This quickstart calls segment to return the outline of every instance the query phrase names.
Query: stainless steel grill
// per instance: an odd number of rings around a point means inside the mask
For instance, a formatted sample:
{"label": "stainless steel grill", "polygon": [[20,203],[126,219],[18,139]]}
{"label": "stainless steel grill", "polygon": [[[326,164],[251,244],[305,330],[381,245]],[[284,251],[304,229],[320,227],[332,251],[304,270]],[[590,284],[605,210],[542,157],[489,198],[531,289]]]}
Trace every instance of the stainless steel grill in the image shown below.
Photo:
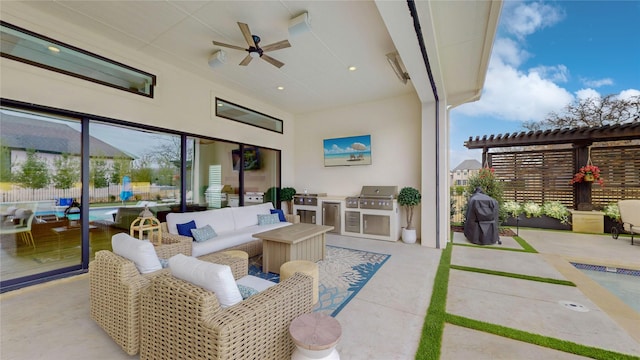
{"label": "stainless steel grill", "polygon": [[346,207],[349,208],[373,209],[386,210],[394,210],[393,201],[397,195],[397,186],[363,186],[359,196],[355,197],[346,197]]}

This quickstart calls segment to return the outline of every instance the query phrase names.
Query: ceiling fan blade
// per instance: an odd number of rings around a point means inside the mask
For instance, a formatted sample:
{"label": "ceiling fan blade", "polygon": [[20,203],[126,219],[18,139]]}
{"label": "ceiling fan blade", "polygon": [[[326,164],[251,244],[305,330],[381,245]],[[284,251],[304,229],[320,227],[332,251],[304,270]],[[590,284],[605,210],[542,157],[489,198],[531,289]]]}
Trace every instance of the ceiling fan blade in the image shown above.
{"label": "ceiling fan blade", "polygon": [[250,47],[257,47],[254,41],[248,25],[244,23],[238,22],[238,24],[243,35],[247,43]]}
{"label": "ceiling fan blade", "polygon": [[247,66],[250,63],[253,58],[249,53],[240,63],[239,65],[243,66]]}
{"label": "ceiling fan blade", "polygon": [[234,49],[239,50],[245,51],[247,49],[238,46],[222,43],[214,40],[213,43],[215,45],[230,48]]}
{"label": "ceiling fan blade", "polygon": [[291,47],[291,45],[288,40],[284,40],[271,44],[262,47],[263,52],[265,52],[277,50],[285,48]]}
{"label": "ceiling fan blade", "polygon": [[262,59],[275,66],[278,68],[280,68],[285,64],[265,54],[264,53],[261,57]]}

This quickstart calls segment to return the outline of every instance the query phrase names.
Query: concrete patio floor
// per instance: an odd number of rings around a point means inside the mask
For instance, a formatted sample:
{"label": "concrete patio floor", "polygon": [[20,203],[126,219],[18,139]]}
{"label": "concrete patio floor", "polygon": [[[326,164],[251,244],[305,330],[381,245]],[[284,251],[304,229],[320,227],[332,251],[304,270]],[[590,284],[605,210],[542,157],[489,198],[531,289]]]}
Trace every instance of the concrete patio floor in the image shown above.
{"label": "concrete patio floor", "polygon": [[[640,315],[571,265],[568,261],[640,269],[640,246],[630,246],[628,238],[612,239],[607,235],[593,235],[520,229],[519,235],[540,252],[536,254],[491,249],[491,247],[521,248],[512,238],[502,238],[504,244],[479,248],[453,245],[451,264],[574,281],[578,288],[451,269],[446,311],[452,314],[628,354],[640,356]],[[442,251],[422,247],[417,244],[405,244],[329,235],[328,244],[391,254],[390,258],[360,292],[337,316],[343,328],[343,336],[337,348],[342,359],[413,359],[418,348],[422,327],[431,296],[434,278]],[[88,275],[81,275],[0,295],[1,311],[1,328],[0,359],[136,359],[127,355],[89,318],[88,295]],[[582,357],[445,323],[440,359],[578,359]],[[559,301],[575,302],[587,308],[589,312],[577,312],[562,306]],[[468,243],[462,234],[454,233],[454,243]]]}

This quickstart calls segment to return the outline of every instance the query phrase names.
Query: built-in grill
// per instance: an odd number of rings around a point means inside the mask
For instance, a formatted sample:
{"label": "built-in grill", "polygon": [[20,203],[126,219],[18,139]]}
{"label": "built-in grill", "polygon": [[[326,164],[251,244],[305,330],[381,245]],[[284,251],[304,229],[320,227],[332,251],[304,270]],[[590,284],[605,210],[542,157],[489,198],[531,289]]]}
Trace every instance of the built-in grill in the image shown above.
{"label": "built-in grill", "polygon": [[344,232],[350,235],[365,237],[381,240],[393,241],[397,241],[399,237],[399,214],[396,197],[397,195],[397,186],[363,186],[361,190],[360,195],[346,198],[345,203],[346,208],[345,215],[345,223]]}
{"label": "built-in grill", "polygon": [[387,210],[394,210],[393,201],[397,195],[397,186],[363,186],[360,195],[356,197],[346,197],[346,207],[349,208],[374,209]]}

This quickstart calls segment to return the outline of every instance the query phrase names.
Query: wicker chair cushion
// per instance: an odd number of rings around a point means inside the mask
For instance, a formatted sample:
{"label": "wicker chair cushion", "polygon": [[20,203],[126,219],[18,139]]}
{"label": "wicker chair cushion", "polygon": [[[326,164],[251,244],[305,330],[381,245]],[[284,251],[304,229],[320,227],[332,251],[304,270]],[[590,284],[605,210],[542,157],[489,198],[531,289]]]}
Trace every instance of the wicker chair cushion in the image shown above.
{"label": "wicker chair cushion", "polygon": [[143,274],[153,272],[162,269],[162,266],[159,260],[154,247],[149,241],[143,241],[132,237],[125,233],[117,233],[112,238],[112,248],[114,253],[134,262],[135,265],[139,272]]}
{"label": "wicker chair cushion", "polygon": [[169,259],[169,267],[173,276],[201,287],[214,293],[222,308],[231,306],[242,301],[242,297],[234,278],[230,266],[211,263],[181,254],[177,254]]}

